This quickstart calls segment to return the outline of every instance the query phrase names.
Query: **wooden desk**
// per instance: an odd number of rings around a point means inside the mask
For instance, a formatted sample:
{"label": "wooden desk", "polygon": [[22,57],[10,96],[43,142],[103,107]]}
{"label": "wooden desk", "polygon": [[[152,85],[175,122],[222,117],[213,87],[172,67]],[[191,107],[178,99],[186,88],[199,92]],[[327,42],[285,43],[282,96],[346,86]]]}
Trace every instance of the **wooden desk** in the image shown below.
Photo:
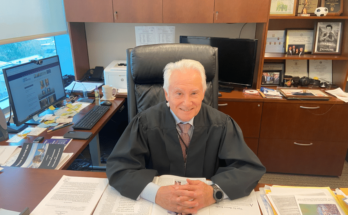
{"label": "wooden desk", "polygon": [[61,170],[59,171],[44,169],[19,168],[15,167],[4,167],[3,172],[0,172],[0,207],[8,210],[17,211],[22,211],[25,207],[29,207],[30,211],[33,211],[34,209],[50,191],[60,179],[63,175],[72,176],[106,178],[106,172],[93,172],[79,171]]}
{"label": "wooden desk", "polygon": [[[70,165],[82,151],[82,150],[86,148],[89,143],[90,145],[93,166],[99,166],[100,162],[98,135],[99,132],[111,118],[122,106],[125,101],[125,98],[117,98],[112,101],[112,105],[110,106],[110,110],[103,116],[91,130],[79,130],[82,131],[92,132],[92,136],[87,140],[72,140],[68,146],[64,151],[66,153],[74,153],[69,159],[62,167],[62,169],[67,169]],[[47,133],[47,130],[41,134],[45,139],[49,139],[53,136],[63,136],[66,132],[75,130],[71,127],[73,126],[70,126],[54,131]],[[0,146],[1,145],[22,146],[24,142],[25,143],[31,142],[37,137],[33,136],[28,136],[21,141],[17,143],[9,143],[5,141],[0,142]],[[91,109],[95,106],[95,102],[82,110],[77,114],[73,117],[73,122],[76,123]],[[15,134],[10,134],[10,137],[14,135]]]}
{"label": "wooden desk", "polygon": [[[33,211],[34,209],[50,191],[53,188],[63,175],[72,176],[106,178],[106,172],[94,172],[78,171],[62,170],[58,171],[45,169],[34,169],[26,168],[8,167],[4,167],[2,174],[0,171],[0,207],[9,210],[18,211],[22,211],[25,207],[29,207],[30,211]],[[263,187],[265,184],[258,184],[255,190],[259,190],[259,187]]]}

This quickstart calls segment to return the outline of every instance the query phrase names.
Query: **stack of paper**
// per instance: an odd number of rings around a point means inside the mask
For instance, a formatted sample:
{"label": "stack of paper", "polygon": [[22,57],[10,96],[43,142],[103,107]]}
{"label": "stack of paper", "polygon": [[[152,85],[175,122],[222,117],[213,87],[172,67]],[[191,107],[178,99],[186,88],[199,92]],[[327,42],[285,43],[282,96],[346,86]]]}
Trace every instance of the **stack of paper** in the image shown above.
{"label": "stack of paper", "polygon": [[77,82],[73,81],[69,86],[65,87],[65,90],[69,91],[78,92],[86,92],[84,91],[90,92],[94,91],[96,87],[98,88],[103,85],[103,83],[93,82]]}
{"label": "stack of paper", "polygon": [[338,200],[336,196],[329,187],[302,187],[280,186],[265,186],[265,188],[258,193],[258,201],[263,214],[286,215],[317,215],[326,214],[345,215],[342,205]]}
{"label": "stack of paper", "polygon": [[282,99],[282,96],[278,90],[262,87],[261,86],[260,90],[258,90],[261,96],[264,98],[281,99]]}
{"label": "stack of paper", "polygon": [[330,90],[326,90],[326,92],[334,96],[343,101],[347,103],[348,101],[348,93],[344,92],[341,88],[336,88],[338,89]]}

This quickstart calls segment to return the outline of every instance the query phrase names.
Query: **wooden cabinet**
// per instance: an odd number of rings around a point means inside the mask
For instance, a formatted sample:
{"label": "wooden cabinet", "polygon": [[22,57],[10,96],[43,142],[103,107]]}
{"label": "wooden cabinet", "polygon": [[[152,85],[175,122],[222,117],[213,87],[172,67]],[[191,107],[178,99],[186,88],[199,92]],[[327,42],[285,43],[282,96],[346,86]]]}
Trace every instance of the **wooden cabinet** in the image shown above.
{"label": "wooden cabinet", "polygon": [[237,123],[240,127],[243,133],[243,137],[257,138],[259,137],[259,133],[261,121],[262,107],[263,103],[261,102],[239,102],[227,101],[225,102],[219,101],[219,110],[232,117]]}
{"label": "wooden cabinet", "polygon": [[348,106],[346,105],[329,104],[321,103],[299,103],[293,104],[291,101],[283,103],[264,103],[262,117],[260,137],[264,139],[292,139],[309,140],[332,141],[344,142],[348,140]]}
{"label": "wooden cabinet", "polygon": [[341,104],[309,103],[303,102],[294,104],[290,100],[285,102],[265,102],[263,108],[260,137],[259,141],[258,156],[269,172],[293,173],[298,174],[331,175],[341,175],[344,161],[348,146],[348,105],[340,103]]}
{"label": "wooden cabinet", "polygon": [[92,0],[64,0],[65,11],[66,15],[66,21],[69,22],[113,22],[112,7],[112,0],[98,0],[100,1]]}
{"label": "wooden cabinet", "polygon": [[174,0],[176,1],[170,0],[163,0],[163,22],[166,23],[213,23],[214,0]]}
{"label": "wooden cabinet", "polygon": [[270,5],[270,0],[242,0],[244,1],[238,0],[215,0],[215,6],[214,23],[266,23],[268,20]]}
{"label": "wooden cabinet", "polygon": [[341,175],[345,158],[345,155],[347,151],[347,142],[323,141],[315,140],[313,141],[297,139],[264,139],[260,138],[259,143],[258,156],[268,172],[287,173],[299,174],[326,175],[337,176]]}
{"label": "wooden cabinet", "polygon": [[113,8],[114,22],[119,23],[162,23],[162,0],[113,0]]}

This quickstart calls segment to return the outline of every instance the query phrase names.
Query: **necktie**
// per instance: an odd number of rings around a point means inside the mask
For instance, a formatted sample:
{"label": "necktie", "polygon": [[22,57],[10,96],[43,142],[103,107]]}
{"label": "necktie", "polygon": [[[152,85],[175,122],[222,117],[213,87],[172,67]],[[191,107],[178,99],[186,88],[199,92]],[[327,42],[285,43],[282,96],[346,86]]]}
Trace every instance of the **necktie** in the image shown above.
{"label": "necktie", "polygon": [[186,152],[187,148],[189,145],[190,141],[190,137],[188,133],[188,132],[191,127],[191,125],[187,123],[188,124],[184,124],[180,123],[178,125],[181,131],[180,136],[182,138],[179,138],[181,147],[182,149],[183,157],[186,164],[186,158],[187,154]]}

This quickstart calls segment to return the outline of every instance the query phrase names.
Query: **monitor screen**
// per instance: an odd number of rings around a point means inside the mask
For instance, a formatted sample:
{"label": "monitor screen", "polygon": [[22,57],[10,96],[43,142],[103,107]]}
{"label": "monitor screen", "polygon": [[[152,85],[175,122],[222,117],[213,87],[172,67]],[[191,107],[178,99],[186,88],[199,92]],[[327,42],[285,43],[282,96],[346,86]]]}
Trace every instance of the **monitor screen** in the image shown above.
{"label": "monitor screen", "polygon": [[8,91],[11,106],[14,116],[14,121],[17,126],[22,124],[31,119],[34,115],[42,112],[51,105],[54,105],[65,99],[65,93],[62,76],[58,55],[43,59],[41,59],[41,64],[34,62],[23,64],[9,68],[3,69],[4,76]]}
{"label": "monitor screen", "polygon": [[213,47],[218,47],[219,84],[233,84],[245,86],[252,86],[253,82],[255,67],[257,47],[257,39],[236,39],[228,38],[208,37],[186,36],[180,36],[180,43],[199,44],[209,45]]}

